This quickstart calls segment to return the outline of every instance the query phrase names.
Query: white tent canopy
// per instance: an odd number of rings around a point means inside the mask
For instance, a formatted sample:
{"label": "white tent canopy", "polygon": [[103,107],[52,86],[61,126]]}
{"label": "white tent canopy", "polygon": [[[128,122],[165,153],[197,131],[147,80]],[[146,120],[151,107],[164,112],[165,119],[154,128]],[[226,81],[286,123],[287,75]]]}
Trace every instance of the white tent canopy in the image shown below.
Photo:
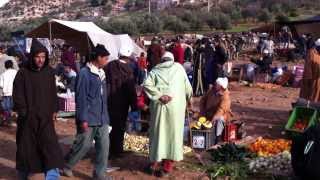
{"label": "white tent canopy", "polygon": [[100,44],[104,45],[110,53],[110,59],[113,60],[118,58],[120,47],[126,46],[132,49],[135,55],[140,55],[141,52],[145,51],[137,45],[127,34],[119,35],[114,35],[105,31],[92,22],[86,22],[64,21],[60,20],[52,19],[33,30],[27,34],[27,37],[38,38],[60,39],[64,39],[67,43],[77,48],[82,55],[87,55],[90,51],[91,47]]}

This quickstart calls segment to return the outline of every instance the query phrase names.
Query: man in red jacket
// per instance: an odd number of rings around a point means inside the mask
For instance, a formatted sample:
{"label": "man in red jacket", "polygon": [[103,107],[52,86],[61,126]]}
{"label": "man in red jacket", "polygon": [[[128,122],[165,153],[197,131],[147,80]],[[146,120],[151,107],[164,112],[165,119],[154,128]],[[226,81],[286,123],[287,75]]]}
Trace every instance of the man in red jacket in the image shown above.
{"label": "man in red jacket", "polygon": [[177,62],[181,64],[184,64],[184,50],[181,44],[181,41],[179,40],[178,39],[172,51],[172,54],[173,52],[175,62]]}

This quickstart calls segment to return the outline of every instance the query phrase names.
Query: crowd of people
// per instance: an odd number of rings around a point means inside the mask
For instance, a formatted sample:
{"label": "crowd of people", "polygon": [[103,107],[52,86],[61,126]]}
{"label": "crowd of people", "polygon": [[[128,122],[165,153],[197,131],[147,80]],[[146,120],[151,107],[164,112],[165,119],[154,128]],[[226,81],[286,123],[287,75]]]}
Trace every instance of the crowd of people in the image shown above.
{"label": "crowd of people", "polygon": [[[185,117],[185,108],[192,96],[192,88],[182,65],[174,61],[174,55],[164,49],[157,56],[159,61],[153,68],[148,70],[147,59],[142,53],[136,62],[132,60],[132,49],[124,47],[119,50],[119,60],[109,60],[110,52],[101,44],[94,47],[87,61],[80,70],[76,68],[74,54],[70,47],[65,46],[61,59],[61,64],[54,68],[50,67],[48,50],[38,41],[34,39],[28,57],[28,61],[21,66],[19,70],[14,70],[13,60],[6,60],[4,64],[5,70],[0,78],[0,86],[3,91],[3,111],[5,115],[13,111],[18,113],[17,126],[17,151],[16,165],[19,179],[26,179],[36,173],[44,173],[46,179],[58,179],[61,173],[66,176],[73,177],[72,169],[86,154],[94,142],[96,153],[95,167],[92,175],[94,179],[111,179],[106,174],[108,159],[122,158],[124,152],[123,147],[124,135],[129,112],[133,112],[139,109],[149,110],[151,118],[150,127],[150,166],[146,167],[146,172],[159,176],[164,176],[172,171],[174,161],[183,160],[183,131],[184,123],[179,122]],[[57,92],[65,85],[75,91],[76,111],[75,123],[77,128],[74,144],[65,156],[60,148],[54,126],[58,110],[57,101]],[[67,83],[59,85],[58,76],[62,76],[67,79]],[[138,96],[136,90],[143,86],[143,90]],[[169,129],[172,133],[166,136]],[[148,98],[150,104],[145,103]],[[140,69],[136,74],[135,69]]]}
{"label": "crowd of people", "polygon": [[[184,122],[186,109],[191,108],[191,100],[193,96],[201,96],[199,114],[214,122],[216,143],[219,142],[226,123],[231,117],[231,98],[228,88],[229,78],[232,68],[232,62],[237,60],[243,50],[255,48],[261,58],[251,60],[257,67],[259,73],[265,73],[270,72],[277,45],[271,35],[264,35],[249,33],[216,35],[199,39],[189,39],[178,36],[172,40],[157,37],[153,38],[149,47],[145,47],[146,53],[141,53],[138,57],[134,57],[132,49],[123,46],[119,51],[119,58],[115,60],[108,59],[110,54],[106,47],[100,44],[94,46],[86,62],[76,63],[80,58],[74,48],[66,44],[62,47],[61,62],[54,68],[50,66],[49,52],[40,42],[34,39],[27,59],[20,63],[16,58],[6,55],[4,47],[0,47],[0,82],[2,109],[2,117],[1,124],[11,124],[13,111],[18,114],[17,123],[17,141],[16,165],[19,179],[24,180],[34,173],[44,173],[46,179],[58,179],[61,174],[69,177],[73,176],[72,169],[86,154],[91,149],[93,142],[96,153],[96,158],[92,175],[96,180],[111,179],[106,173],[108,165],[108,159],[117,159],[123,157],[124,153],[123,145],[128,119],[135,119],[136,112],[140,117],[143,112],[150,113],[149,124],[150,151],[149,155],[150,165],[145,168],[145,172],[158,177],[165,177],[173,171],[174,163],[183,159]],[[76,133],[74,142],[68,153],[64,156],[60,148],[54,125],[58,111],[57,100],[57,92],[75,91],[76,112],[75,117]],[[319,75],[320,39],[311,44],[310,36],[303,36],[302,54],[306,56],[305,68],[302,84],[301,97],[314,102],[320,102]],[[289,48],[291,40],[290,32],[284,31],[283,40],[279,41]]]}

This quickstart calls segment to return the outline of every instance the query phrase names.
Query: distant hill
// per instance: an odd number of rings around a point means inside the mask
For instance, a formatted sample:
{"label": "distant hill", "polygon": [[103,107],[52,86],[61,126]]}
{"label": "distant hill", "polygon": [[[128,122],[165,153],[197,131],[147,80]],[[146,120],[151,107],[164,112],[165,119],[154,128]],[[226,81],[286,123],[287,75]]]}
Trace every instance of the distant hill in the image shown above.
{"label": "distant hill", "polygon": [[[254,25],[271,22],[275,20],[290,20],[302,18],[320,13],[320,0],[210,0],[210,4],[207,0],[151,0],[152,8],[152,15],[147,17],[149,0],[8,0],[10,1],[0,8],[0,40],[6,40],[10,39],[10,32],[20,30],[28,31],[39,25],[43,22],[51,18],[70,20],[95,21],[104,29],[114,33],[142,34],[149,33],[155,33],[173,31],[176,33],[192,31],[191,32],[214,30],[220,29],[227,30],[239,24],[245,24]],[[104,19],[110,19],[100,17],[110,17],[111,21],[106,22]],[[163,3],[173,1],[173,4],[165,5]]]}
{"label": "distant hill", "polygon": [[53,18],[66,19],[70,20],[77,19],[85,17],[93,17],[108,16],[113,10],[117,10],[118,6],[118,2],[124,4],[122,0],[11,0],[0,8],[0,22],[4,22],[8,23],[13,22],[21,22],[26,21],[32,19],[44,17]]}
{"label": "distant hill", "polygon": [[[136,11],[147,8],[148,0],[3,0],[0,2],[7,2],[4,6],[0,7],[0,22],[19,22],[41,17],[57,18],[62,19],[67,19],[71,20],[78,19],[85,17],[95,17],[115,15],[126,7],[127,9]],[[256,16],[259,11],[266,9],[273,13],[285,12],[292,11],[296,9],[310,10],[315,9],[320,9],[320,0],[242,0],[210,0],[211,10],[217,8],[221,11],[227,14],[232,14],[235,10],[242,11],[248,11],[241,14],[244,16]],[[208,0],[171,0],[173,2],[180,2],[180,7],[190,8],[194,5],[201,6],[205,11]],[[165,2],[161,0],[151,0],[151,2],[156,3]],[[171,8],[175,6],[164,6]]]}

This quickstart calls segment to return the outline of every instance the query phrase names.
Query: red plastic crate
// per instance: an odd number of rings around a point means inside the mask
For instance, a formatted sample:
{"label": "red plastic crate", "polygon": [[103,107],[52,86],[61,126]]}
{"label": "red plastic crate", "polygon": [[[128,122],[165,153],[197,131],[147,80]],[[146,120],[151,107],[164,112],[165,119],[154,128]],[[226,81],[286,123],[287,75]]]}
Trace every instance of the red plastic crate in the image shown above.
{"label": "red plastic crate", "polygon": [[224,141],[227,142],[231,142],[237,140],[238,127],[239,126],[231,122],[228,123],[227,122],[224,130]]}

